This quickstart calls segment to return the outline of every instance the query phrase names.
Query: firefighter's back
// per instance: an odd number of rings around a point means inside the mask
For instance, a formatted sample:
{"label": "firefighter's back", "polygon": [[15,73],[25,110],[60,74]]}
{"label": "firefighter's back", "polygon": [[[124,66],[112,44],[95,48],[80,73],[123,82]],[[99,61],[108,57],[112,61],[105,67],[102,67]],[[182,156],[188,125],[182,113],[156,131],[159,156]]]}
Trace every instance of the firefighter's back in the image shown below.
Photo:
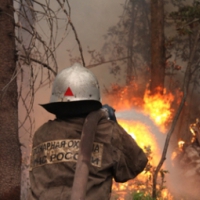
{"label": "firefighter's back", "polygon": [[[32,152],[30,172],[31,190],[30,199],[46,200],[44,199],[53,200],[58,199],[62,200],[70,199],[70,196],[77,162],[81,133],[85,118],[67,118],[63,120],[57,119],[46,123],[36,131],[33,140],[33,148]],[[87,187],[86,200],[96,200],[109,199],[111,191],[112,181],[114,177],[118,182],[123,182],[135,177],[143,168],[146,163],[146,158],[142,151],[118,124],[104,118],[99,124],[96,132],[92,151],[90,172]],[[136,158],[141,153],[139,160],[134,158],[134,153]],[[133,166],[137,165],[137,169]]]}

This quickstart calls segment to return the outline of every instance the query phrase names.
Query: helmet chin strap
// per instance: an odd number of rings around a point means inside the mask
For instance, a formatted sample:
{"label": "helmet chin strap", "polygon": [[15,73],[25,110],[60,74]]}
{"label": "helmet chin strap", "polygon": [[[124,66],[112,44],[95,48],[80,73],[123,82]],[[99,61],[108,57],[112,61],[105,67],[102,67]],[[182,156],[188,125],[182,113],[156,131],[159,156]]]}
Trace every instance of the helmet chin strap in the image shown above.
{"label": "helmet chin strap", "polygon": [[81,136],[80,146],[76,168],[73,185],[72,188],[71,199],[69,200],[85,200],[86,191],[88,179],[89,172],[89,168],[91,164],[91,156],[94,139],[95,133],[97,129],[98,124],[100,120],[107,117],[104,111],[100,109],[98,111],[94,111],[89,114],[88,115],[85,120],[82,131]]}

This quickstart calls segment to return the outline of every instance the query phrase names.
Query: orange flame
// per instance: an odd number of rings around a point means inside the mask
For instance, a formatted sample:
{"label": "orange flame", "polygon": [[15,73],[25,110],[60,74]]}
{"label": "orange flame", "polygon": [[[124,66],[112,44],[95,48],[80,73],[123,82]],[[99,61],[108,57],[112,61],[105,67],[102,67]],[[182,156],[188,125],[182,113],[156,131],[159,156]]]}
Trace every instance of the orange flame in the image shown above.
{"label": "orange flame", "polygon": [[141,122],[137,121],[131,121],[121,120],[119,119],[118,121],[119,123],[126,131],[128,133],[135,139],[140,147],[144,149],[144,147],[151,145],[151,151],[154,152],[153,163],[153,164],[157,164],[159,160],[160,152],[160,150],[157,144],[156,140],[155,135],[152,134],[151,131],[148,126],[147,126]]}
{"label": "orange flame", "polygon": [[[112,96],[108,97],[108,101],[112,102],[112,106],[117,110],[121,110],[133,108],[133,107],[141,110],[148,115],[149,115],[152,120],[161,128],[163,128],[171,122],[174,111],[171,107],[172,103],[175,99],[173,94],[169,92],[167,93],[166,88],[163,93],[162,95],[160,92],[160,88],[157,89],[158,93],[151,95],[149,90],[147,88],[145,91],[144,96],[145,97],[141,98],[141,92],[138,92],[138,87],[133,83],[132,82],[130,86],[121,87],[117,85],[113,85],[111,95]],[[179,96],[181,95],[179,91]]]}
{"label": "orange flame", "polygon": [[[167,124],[171,121],[173,113],[173,109],[171,107],[172,102],[174,101],[174,97],[171,93],[167,93],[165,89],[163,96],[159,92],[151,96],[148,90],[145,91],[144,98],[138,97],[132,93],[135,88],[136,94],[138,89],[135,84],[131,84],[133,85],[123,87],[119,87],[118,85],[113,86],[113,91],[111,98],[112,106],[117,110],[122,110],[129,109],[134,107],[140,110],[151,118],[155,124],[159,127],[159,129],[163,131]],[[151,166],[157,166],[161,155],[161,151],[158,146],[155,136],[151,131],[149,127],[141,121],[130,121],[118,119],[119,124],[135,139],[140,147],[144,149],[145,146],[151,146],[151,150],[153,154],[151,162]],[[125,199],[126,194],[134,190],[135,191],[145,190],[145,184],[141,184],[139,188],[135,188],[134,180],[122,184],[114,183],[113,187],[113,191],[117,192],[118,196],[117,200]],[[141,181],[145,182],[145,180],[150,180],[151,175],[149,171],[141,173],[137,178],[137,181]],[[163,200],[166,199],[173,199],[169,193],[166,189],[162,191],[162,196]]]}
{"label": "orange flame", "polygon": [[171,105],[174,100],[174,96],[170,93],[166,94],[166,90],[164,90],[164,94],[162,95],[159,93],[158,93],[154,95],[150,95],[150,93],[147,89],[144,96],[144,104],[143,108],[145,112],[149,114],[152,120],[154,120],[155,123],[163,128],[171,119],[173,112],[172,108],[171,110]]}

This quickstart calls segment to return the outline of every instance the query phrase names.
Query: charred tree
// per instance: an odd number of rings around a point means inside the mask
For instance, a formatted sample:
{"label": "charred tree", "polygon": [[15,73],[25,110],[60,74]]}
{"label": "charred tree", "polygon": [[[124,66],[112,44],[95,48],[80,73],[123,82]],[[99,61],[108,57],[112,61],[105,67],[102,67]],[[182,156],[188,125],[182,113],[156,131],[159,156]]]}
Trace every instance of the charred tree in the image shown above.
{"label": "charred tree", "polygon": [[150,90],[152,94],[158,92],[158,87],[161,94],[163,91],[164,86],[165,66],[165,49],[164,28],[164,1],[162,0],[152,0],[151,3],[151,75],[150,86]]}
{"label": "charred tree", "polygon": [[20,145],[18,135],[18,99],[16,73],[15,41],[14,32],[14,19],[13,0],[0,0],[0,65],[0,139],[1,143],[0,148],[0,200],[20,200],[20,191],[21,157]]}

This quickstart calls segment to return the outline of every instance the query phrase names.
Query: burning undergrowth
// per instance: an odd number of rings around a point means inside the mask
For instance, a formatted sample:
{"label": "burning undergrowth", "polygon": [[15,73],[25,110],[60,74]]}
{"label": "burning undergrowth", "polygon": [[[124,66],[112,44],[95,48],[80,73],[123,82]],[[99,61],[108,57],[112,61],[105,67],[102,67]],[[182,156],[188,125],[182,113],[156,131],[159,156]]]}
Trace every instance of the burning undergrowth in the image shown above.
{"label": "burning undergrowth", "polygon": [[[200,174],[200,122],[197,118],[195,123],[190,124],[189,129],[192,136],[192,139],[189,141],[184,141],[182,140],[178,142],[178,146],[176,150],[173,152],[172,157],[172,162],[174,169],[174,171],[172,171],[177,179],[172,182],[175,186],[176,184],[176,189],[174,192],[176,197],[179,197],[179,199],[185,198],[186,199],[198,200],[200,194],[199,190]],[[180,183],[182,184],[177,184],[177,180]]]}
{"label": "burning undergrowth", "polygon": [[[135,179],[123,184],[114,183],[113,188],[113,194],[112,199],[120,200],[125,199],[137,199],[136,196],[139,195],[141,199],[150,199],[152,191],[152,178],[154,170],[160,160],[165,141],[166,133],[174,116],[175,111],[174,106],[179,104],[181,96],[180,92],[177,96],[164,90],[164,94],[162,96],[159,92],[154,95],[150,95],[149,91],[147,90],[143,92],[139,91],[137,84],[132,83],[128,86],[122,87],[118,85],[113,85],[111,91],[107,91],[106,102],[115,108],[118,122],[137,142],[146,153],[149,159],[147,166],[143,172]],[[164,166],[161,168],[157,182],[157,195],[159,200],[191,199],[195,199],[194,195],[190,195],[190,190],[187,195],[185,191],[187,186],[183,180],[183,174],[191,173],[190,169],[195,177],[200,172],[200,163],[194,172],[194,167],[192,167],[192,160],[189,167],[188,162],[188,157],[186,149],[180,153],[179,148],[174,151],[180,156],[174,156],[177,158],[171,160],[171,155],[168,155]],[[199,149],[199,155],[195,154],[197,151],[192,150],[187,147],[189,154],[192,154],[193,160],[196,155],[199,159],[199,164],[200,162],[200,146]],[[184,168],[186,171],[179,170]],[[169,154],[174,150],[170,150]],[[168,176],[168,171],[170,175]],[[175,97],[179,96],[179,98]]]}

